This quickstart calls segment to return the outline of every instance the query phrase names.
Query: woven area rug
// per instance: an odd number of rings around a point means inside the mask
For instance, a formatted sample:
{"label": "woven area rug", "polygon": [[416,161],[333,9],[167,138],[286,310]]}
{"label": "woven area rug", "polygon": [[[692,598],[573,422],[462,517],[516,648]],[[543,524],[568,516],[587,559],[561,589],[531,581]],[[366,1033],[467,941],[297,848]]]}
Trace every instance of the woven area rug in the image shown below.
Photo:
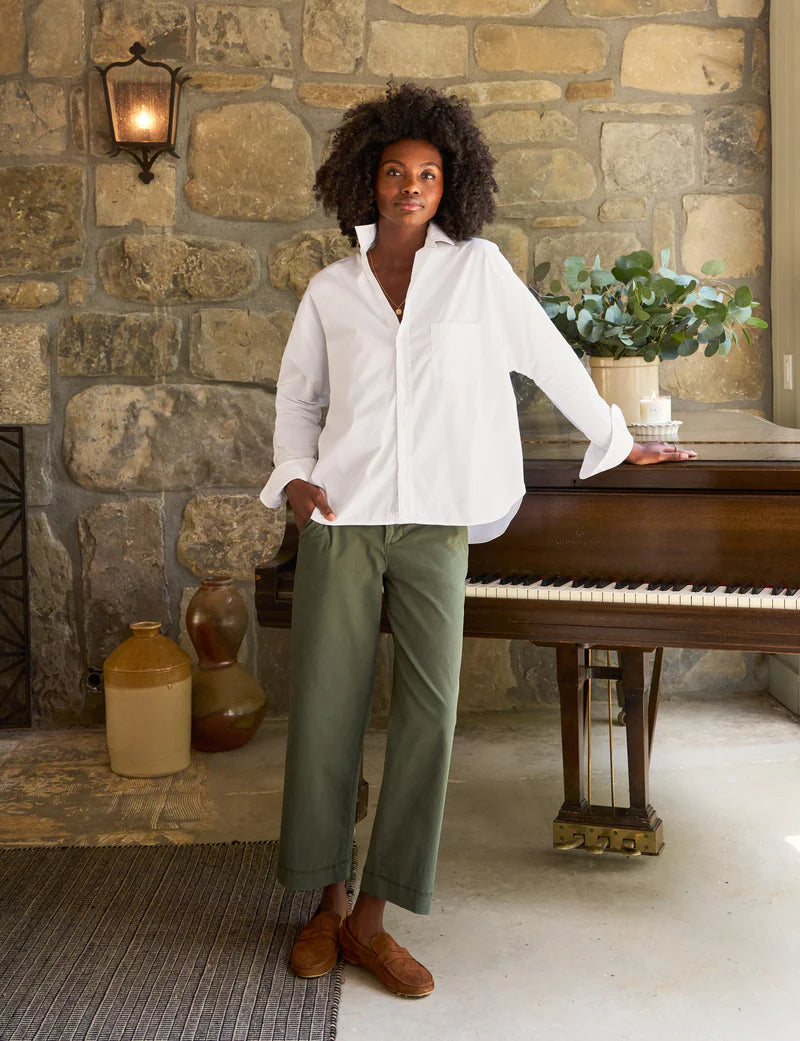
{"label": "woven area rug", "polygon": [[334,1041],[343,970],[341,962],[328,976],[308,981],[297,978],[288,966],[289,952],[298,931],[314,910],[320,894],[286,892],[276,880],[277,842],[254,842],[210,845],[2,848],[0,856],[0,1037],[5,1041],[271,1041]]}

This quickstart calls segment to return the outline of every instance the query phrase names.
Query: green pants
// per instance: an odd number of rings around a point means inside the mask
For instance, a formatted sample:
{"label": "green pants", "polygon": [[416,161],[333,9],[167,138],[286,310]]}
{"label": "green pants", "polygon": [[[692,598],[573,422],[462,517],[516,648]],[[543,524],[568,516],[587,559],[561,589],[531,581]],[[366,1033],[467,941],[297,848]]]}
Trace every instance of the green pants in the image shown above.
{"label": "green pants", "polygon": [[278,877],[290,889],[316,889],[349,877],[363,736],[369,721],[374,670],[384,590],[394,645],[394,671],[383,778],[361,890],[422,914],[430,909],[456,713],[463,630],[464,590],[468,552],[466,528],[423,525],[371,526],[329,526],[309,521],[301,532],[294,587],[292,639],[293,670]]}

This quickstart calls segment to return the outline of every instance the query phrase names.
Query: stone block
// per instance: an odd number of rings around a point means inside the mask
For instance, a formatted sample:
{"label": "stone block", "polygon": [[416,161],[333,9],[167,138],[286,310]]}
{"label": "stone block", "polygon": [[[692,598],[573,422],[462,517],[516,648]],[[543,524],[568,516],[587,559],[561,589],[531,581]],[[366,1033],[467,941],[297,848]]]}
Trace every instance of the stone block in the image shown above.
{"label": "stone block", "polygon": [[755,195],[685,195],[683,199],[685,226],[681,251],[682,264],[688,273],[699,275],[703,263],[710,259],[722,259],[726,261],[724,274],[726,278],[747,278],[757,274],[764,268],[766,231],[763,196]]}
{"label": "stone block", "polygon": [[501,187],[498,197],[498,204],[504,212],[513,212],[514,208],[542,202],[554,202],[590,198],[596,187],[595,169],[584,156],[572,149],[557,148],[551,150],[513,149],[499,155],[495,172],[496,180]]}
{"label": "stone block", "polygon": [[272,717],[284,717],[288,715],[291,691],[291,632],[286,630],[258,627],[255,637],[256,655],[255,675],[265,694],[267,703],[266,714]]}
{"label": "stone block", "polygon": [[37,77],[74,77],[83,74],[85,64],[84,41],[84,0],[41,0],[30,15],[28,45],[28,72]]}
{"label": "stone block", "polygon": [[0,156],[16,156],[29,154],[63,152],[68,144],[67,128],[66,99],[63,89],[53,84],[10,80],[0,83]]}
{"label": "stone block", "polygon": [[189,41],[190,19],[187,5],[175,3],[163,3],[158,0],[101,0],[95,7],[90,49],[92,61],[103,63],[128,60],[130,47],[135,40],[141,42],[147,49],[146,57],[150,60],[164,60],[168,62],[190,58]]}
{"label": "stone block", "polygon": [[66,405],[64,436],[64,458],[71,477],[81,486],[98,490],[173,490],[211,488],[261,488],[270,474],[272,436],[274,425],[274,395],[258,388],[237,388],[215,385],[173,384],[157,386],[110,385],[95,385],[75,395]]}
{"label": "stone block", "polygon": [[269,255],[269,270],[271,283],[278,289],[293,288],[299,300],[313,275],[329,264],[353,253],[354,249],[337,227],[315,231],[299,232],[278,243]]}
{"label": "stone block", "polygon": [[466,27],[390,21],[373,21],[371,25],[371,34],[367,57],[368,68],[375,76],[423,79],[429,78],[438,79],[465,76],[467,71],[468,43]]}
{"label": "stone block", "polygon": [[180,345],[180,321],[175,318],[146,313],[127,313],[123,314],[82,312],[64,317],[60,324],[57,345],[58,369],[60,375],[71,377],[80,375],[95,376],[112,375],[136,377],[163,378],[176,370]]}
{"label": "stone block", "polygon": [[53,501],[52,482],[52,468],[50,446],[50,426],[28,426],[25,431],[25,498],[27,507],[38,507],[50,505]]}
{"label": "stone block", "polygon": [[767,36],[762,30],[756,30],[753,35],[752,70],[752,85],[755,92],[764,95],[769,94],[770,85],[769,61]]}
{"label": "stone block", "polygon": [[662,102],[622,103],[618,102],[593,102],[583,106],[583,112],[608,113],[620,113],[638,116],[646,115],[667,116],[690,116],[694,114],[692,106],[684,103]]}
{"label": "stone block", "polygon": [[505,15],[535,15],[544,9],[549,0],[389,0],[392,4],[414,14],[433,15],[451,15],[462,18],[481,17],[497,17]]}
{"label": "stone block", "polygon": [[656,92],[703,95],[730,92],[741,87],[744,55],[744,33],[740,30],[659,23],[635,27],[626,37],[623,47],[620,81],[622,85]]}
{"label": "stone block", "polygon": [[292,312],[281,311],[265,314],[242,309],[217,308],[197,311],[192,317],[190,351],[190,369],[195,376],[206,379],[231,382],[262,383],[269,381],[277,382],[283,352],[293,321]]}
{"label": "stone block", "polygon": [[95,197],[96,219],[98,226],[126,226],[134,221],[139,221],[146,226],[169,227],[173,224],[175,205],[175,164],[165,157],[161,157],[154,169],[155,180],[146,185],[138,178],[139,168],[132,162],[95,165]]}
{"label": "stone block", "polygon": [[177,545],[177,555],[180,563],[198,577],[207,578],[217,575],[229,575],[235,579],[254,581],[254,570],[257,565],[274,557],[283,539],[285,520],[285,511],[266,509],[255,495],[211,495],[190,499],[184,510]]}
{"label": "stone block", "polygon": [[60,291],[57,283],[30,280],[25,281],[0,283],[0,311],[31,310],[49,306],[60,299]]}
{"label": "stone block", "polygon": [[196,44],[197,61],[251,67],[269,67],[287,69],[292,67],[291,36],[284,27],[279,10],[261,5],[256,7],[240,5],[198,4],[196,8],[197,37]]}
{"label": "stone block", "polygon": [[535,228],[579,227],[586,223],[586,218],[582,215],[556,215],[552,216],[546,216],[536,217],[531,221],[531,226]]}
{"label": "stone block", "polygon": [[591,17],[600,18],[657,16],[663,14],[675,14],[708,10],[710,0],[567,0],[567,5],[571,14],[576,17]]}
{"label": "stone block", "polygon": [[643,220],[646,216],[647,202],[645,197],[626,196],[606,198],[599,208],[599,219],[604,222],[637,221]]}
{"label": "stone block", "polygon": [[706,358],[702,350],[689,357],[660,363],[660,384],[663,391],[675,397],[707,404],[769,400],[771,385],[770,377],[771,359],[767,339],[759,330],[749,329],[752,343],[748,344],[742,333],[728,355]]}
{"label": "stone block", "polygon": [[128,626],[135,621],[159,621],[166,628],[171,620],[166,592],[163,528],[160,500],[155,498],[135,498],[118,502],[103,502],[92,507],[78,518],[78,532],[82,564],[82,589],[87,652],[89,665],[100,665],[117,646],[130,635]]}
{"label": "stone block", "polygon": [[613,96],[614,83],[611,79],[590,81],[576,81],[568,84],[565,95],[567,101],[578,101],[599,98],[609,98]]}
{"label": "stone block", "polygon": [[3,201],[0,211],[0,276],[31,271],[47,273],[74,270],[82,265],[84,250],[83,205],[84,197],[82,168],[71,165],[42,165],[0,168],[0,197]]}
{"label": "stone block", "polygon": [[717,0],[717,12],[720,18],[726,17],[745,18],[756,18],[761,14],[764,8],[764,0]]}
{"label": "stone block", "polygon": [[706,117],[704,125],[703,179],[706,184],[730,187],[741,187],[759,180],[766,174],[769,143],[769,119],[765,109],[757,105],[739,103],[715,108]]}
{"label": "stone block", "polygon": [[198,112],[192,123],[188,160],[188,177],[185,188],[187,201],[195,211],[212,216],[238,220],[299,220],[314,210],[313,194],[314,168],[310,135],[298,118],[278,102],[258,101],[224,106]]}
{"label": "stone block", "polygon": [[487,225],[483,230],[482,235],[497,245],[503,255],[509,262],[520,279],[527,282],[529,261],[529,244],[528,237],[522,229],[515,225],[499,224]]}
{"label": "stone block", "polygon": [[596,231],[586,232],[571,232],[539,239],[535,244],[535,266],[547,261],[551,262],[550,278],[560,278],[563,273],[564,262],[568,256],[581,256],[589,265],[593,264],[596,254],[600,256],[601,265],[608,271],[617,257],[641,248],[641,242],[635,234],[628,232]]}
{"label": "stone block", "polygon": [[468,83],[455,88],[458,95],[464,98],[473,106],[483,106],[522,103],[526,104],[559,99],[562,93],[560,86],[552,81],[540,80],[504,81],[487,81]]}
{"label": "stone block", "polygon": [[82,277],[77,277],[70,279],[67,289],[68,302],[71,307],[81,307],[87,302],[94,289],[94,285],[93,280]]}
{"label": "stone block", "polygon": [[493,710],[512,707],[511,696],[517,685],[511,666],[509,648],[510,642],[506,640],[488,640],[465,637],[463,645],[459,696],[459,712]]}
{"label": "stone block", "polygon": [[103,720],[102,697],[88,694],[83,683],[83,664],[78,641],[72,562],[64,545],[53,533],[44,512],[33,511],[27,517],[28,559],[30,590],[30,606],[29,610],[32,662],[32,711],[34,725],[41,728],[50,728],[97,724]]}
{"label": "stone block", "polygon": [[353,73],[361,56],[365,24],[365,0],[304,0],[303,13],[302,56],[307,67],[318,72]]}
{"label": "stone block", "polygon": [[608,190],[616,192],[642,192],[650,194],[678,190],[692,186],[696,181],[695,160],[695,132],[692,126],[674,123],[666,124],[644,123],[604,123],[601,134],[601,165]]}
{"label": "stone block", "polygon": [[676,225],[674,211],[672,205],[665,201],[657,201],[654,207],[652,218],[652,255],[658,261],[664,248],[670,250],[670,263],[674,263],[677,256],[676,245]]}
{"label": "stone block", "polygon": [[98,267],[105,291],[111,295],[129,299],[147,300],[152,303],[172,303],[234,299],[247,295],[253,288],[258,272],[258,260],[254,250],[240,243],[225,240],[164,235],[128,236],[107,241],[98,251]]}
{"label": "stone block", "polygon": [[47,326],[39,323],[15,324],[17,323],[0,324],[0,424],[47,424],[50,419],[50,369],[48,355],[48,339]]}
{"label": "stone block", "polygon": [[489,144],[513,144],[556,140],[561,139],[573,139],[577,137],[577,127],[573,121],[560,112],[550,109],[540,113],[534,110],[507,109],[495,111],[478,121],[479,126]]}
{"label": "stone block", "polygon": [[662,675],[662,692],[668,696],[673,693],[701,693],[704,698],[715,694],[728,696],[732,692],[762,692],[767,688],[766,655],[727,651],[680,649],[667,648],[665,652]]}
{"label": "stone block", "polygon": [[504,24],[478,26],[474,35],[475,57],[479,67],[488,71],[520,71],[534,73],[586,74],[599,71],[605,66],[608,55],[608,39],[604,31],[588,28],[539,27]]}
{"label": "stone block", "polygon": [[70,125],[72,146],[77,152],[88,153],[87,93],[84,87],[78,87],[71,91],[69,100],[70,118]]}
{"label": "stone block", "polygon": [[510,644],[510,659],[512,671],[516,679],[517,689],[514,696],[515,705],[526,708],[536,704],[547,705],[558,705],[559,699],[556,670],[556,655],[554,649],[535,645],[526,640],[512,640]]}
{"label": "stone block", "polygon": [[25,47],[24,4],[23,0],[0,0],[0,24],[3,28],[0,38],[0,75],[14,75],[24,72]]}
{"label": "stone block", "polygon": [[198,90],[204,93],[223,93],[228,92],[237,93],[261,89],[269,84],[269,78],[268,74],[252,73],[240,73],[217,71],[193,71],[187,87],[192,90]]}
{"label": "stone block", "polygon": [[385,86],[370,86],[342,83],[321,83],[305,82],[298,85],[297,95],[299,100],[305,104],[311,106],[344,110],[362,102],[373,100],[383,97],[385,93]]}

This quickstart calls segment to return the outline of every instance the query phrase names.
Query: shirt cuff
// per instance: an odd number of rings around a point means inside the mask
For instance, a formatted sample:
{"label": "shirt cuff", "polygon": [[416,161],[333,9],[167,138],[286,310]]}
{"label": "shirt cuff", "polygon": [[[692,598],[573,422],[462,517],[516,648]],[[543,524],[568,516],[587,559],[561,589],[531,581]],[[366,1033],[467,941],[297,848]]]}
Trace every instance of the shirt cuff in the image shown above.
{"label": "shirt cuff", "polygon": [[617,405],[610,405],[610,414],[612,429],[610,441],[605,448],[591,441],[585,454],[579,475],[579,479],[585,479],[618,465],[626,459],[633,448],[634,440],[626,425],[623,414]]}
{"label": "shirt cuff", "polygon": [[285,488],[290,481],[297,479],[308,481],[317,463],[316,458],[301,458],[288,460],[276,467],[260,494],[260,500],[267,508],[278,508],[284,505],[286,501]]}

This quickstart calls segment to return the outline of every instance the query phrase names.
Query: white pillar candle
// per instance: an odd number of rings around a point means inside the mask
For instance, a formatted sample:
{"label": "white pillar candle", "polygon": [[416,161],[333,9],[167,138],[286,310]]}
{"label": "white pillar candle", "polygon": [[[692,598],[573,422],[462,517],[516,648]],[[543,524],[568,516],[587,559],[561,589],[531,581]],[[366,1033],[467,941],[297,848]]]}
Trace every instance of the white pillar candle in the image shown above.
{"label": "white pillar candle", "polygon": [[650,424],[661,424],[671,422],[671,398],[667,396],[661,397],[654,397],[640,399],[640,418],[642,422]]}

